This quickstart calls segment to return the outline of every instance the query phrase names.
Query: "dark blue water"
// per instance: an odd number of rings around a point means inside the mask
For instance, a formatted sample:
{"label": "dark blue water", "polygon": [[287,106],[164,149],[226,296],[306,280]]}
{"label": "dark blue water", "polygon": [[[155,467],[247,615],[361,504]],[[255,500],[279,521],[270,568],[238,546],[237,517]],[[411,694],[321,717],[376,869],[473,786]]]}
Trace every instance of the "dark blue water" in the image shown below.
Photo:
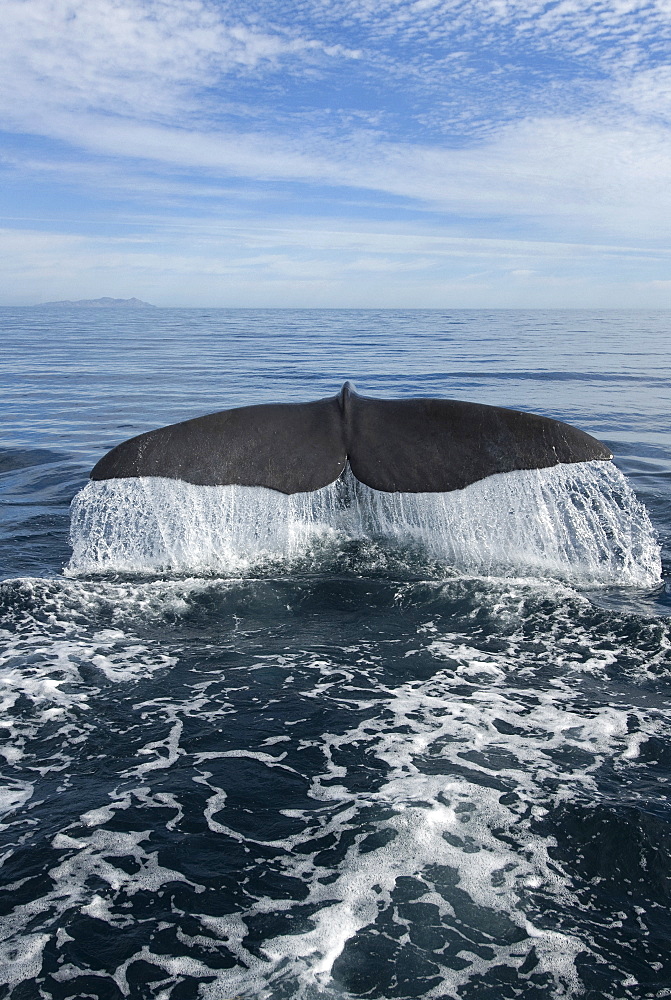
{"label": "dark blue water", "polygon": [[[2,324],[0,675],[2,706],[0,997],[193,998],[464,998],[650,998],[671,995],[671,708],[671,597],[665,584],[671,535],[670,314],[627,312],[80,310],[3,309]],[[572,422],[609,444],[617,465],[515,473],[445,498],[358,496],[358,515],[343,517],[329,494],[289,502],[260,491],[154,486],[84,494],[89,469],[107,449],[133,434],[202,413],[251,402],[304,400],[334,394],[347,377],[372,396],[441,395],[530,410]]]}

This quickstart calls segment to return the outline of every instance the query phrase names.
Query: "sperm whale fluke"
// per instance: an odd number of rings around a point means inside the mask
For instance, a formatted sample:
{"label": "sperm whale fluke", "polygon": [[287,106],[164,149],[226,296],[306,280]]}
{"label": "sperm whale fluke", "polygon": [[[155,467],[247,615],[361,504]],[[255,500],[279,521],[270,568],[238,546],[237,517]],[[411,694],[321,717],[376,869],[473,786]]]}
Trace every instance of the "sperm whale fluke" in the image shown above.
{"label": "sperm whale fluke", "polygon": [[114,447],[91,471],[92,480],[134,477],[166,477],[200,485],[227,485],[264,486],[286,494],[315,491],[339,479],[348,461],[355,479],[374,489],[389,492],[444,492],[458,489],[497,473],[613,458],[605,445],[573,426],[538,415],[488,405],[437,398],[377,399],[360,396],[347,381],[337,396],[306,403],[262,404],[217,412],[142,434]]}

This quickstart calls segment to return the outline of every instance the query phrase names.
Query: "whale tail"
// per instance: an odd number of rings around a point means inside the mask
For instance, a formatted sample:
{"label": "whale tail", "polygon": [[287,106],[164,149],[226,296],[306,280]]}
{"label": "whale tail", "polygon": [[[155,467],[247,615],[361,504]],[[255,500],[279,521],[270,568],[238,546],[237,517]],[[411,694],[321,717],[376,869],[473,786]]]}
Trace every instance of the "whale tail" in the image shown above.
{"label": "whale tail", "polygon": [[308,492],[322,488],[340,478],[348,462],[356,479],[373,489],[388,492],[444,492],[456,490],[498,473],[613,458],[607,447],[580,429],[543,416],[488,405],[437,398],[377,399],[360,396],[347,381],[337,396],[306,403],[261,404],[218,412],[151,431],[123,442],[103,457],[90,473],[93,480],[139,477],[165,477],[199,485],[228,485],[263,486],[285,494]]}

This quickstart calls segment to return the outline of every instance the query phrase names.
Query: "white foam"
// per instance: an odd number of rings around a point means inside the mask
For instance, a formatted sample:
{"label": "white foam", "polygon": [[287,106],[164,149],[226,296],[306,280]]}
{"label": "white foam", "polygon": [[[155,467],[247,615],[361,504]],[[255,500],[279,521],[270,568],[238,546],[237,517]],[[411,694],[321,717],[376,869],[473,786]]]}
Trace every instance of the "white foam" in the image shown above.
{"label": "white foam", "polygon": [[[209,724],[220,715],[230,679],[197,678],[180,694],[162,690],[154,699],[132,705],[139,721],[153,720],[144,745],[134,747],[136,767],[125,768],[114,787],[53,838],[52,846],[65,854],[48,872],[54,886],[41,897],[20,903],[0,924],[0,931],[31,945],[12,976],[34,978],[46,937],[31,938],[37,917],[47,913],[54,924],[74,909],[109,925],[111,934],[134,924],[133,898],[142,892],[160,896],[177,880],[188,893],[189,935],[181,929],[179,909],[172,918],[188,954],[163,953],[165,946],[141,944],[108,976],[129,996],[135,963],[151,963],[166,976],[155,995],[167,997],[182,977],[197,977],[203,1000],[235,997],[343,998],[355,949],[369,947],[375,964],[375,941],[394,923],[393,949],[399,966],[412,958],[413,935],[424,927],[426,909],[433,911],[433,931],[456,953],[460,969],[436,946],[424,946],[423,957],[437,971],[422,996],[457,998],[504,966],[523,984],[530,956],[552,997],[575,998],[582,988],[574,962],[580,953],[599,957],[601,946],[589,923],[570,918],[581,910],[580,887],[555,851],[557,843],[542,823],[566,804],[599,802],[599,772],[605,765],[619,770],[626,788],[640,745],[652,736],[665,740],[671,716],[664,704],[636,708],[636,732],[630,732],[631,704],[588,703],[580,695],[580,680],[605,679],[614,665],[612,643],[618,641],[620,664],[639,658],[626,669],[647,670],[649,653],[605,633],[599,638],[585,627],[594,611],[587,599],[550,581],[532,585],[490,580],[483,584],[495,645],[463,623],[464,633],[446,630],[433,604],[416,630],[416,653],[435,664],[430,677],[396,681],[363,644],[360,657],[285,651],[239,664],[245,691],[256,673],[271,664],[301,687],[301,698],[341,705],[340,725],[308,737],[288,719],[282,734],[261,743],[206,750],[181,736],[179,721],[195,713]],[[238,912],[215,918],[209,911],[208,890],[186,876],[181,855],[174,855],[177,871],[158,862],[165,829],[188,831],[197,816],[227,852],[231,838],[243,847],[253,872],[271,860],[273,875],[304,888],[264,894],[262,881],[246,880]],[[252,833],[240,833],[227,762],[253,761],[272,783],[288,766],[298,742],[317,763],[309,766],[304,797],[281,813],[294,820],[290,834],[276,839],[260,819]],[[53,978],[79,986],[87,970],[64,961]],[[166,767],[191,776],[191,782],[176,780],[174,793],[165,791]],[[96,643],[121,643],[120,629],[96,632]],[[110,600],[120,585],[97,581],[90,585]],[[120,833],[126,809],[143,829]],[[371,764],[377,778],[360,786],[356,773]],[[458,593],[464,581],[452,580],[428,586]],[[258,941],[259,916],[267,915],[269,932]],[[426,588],[426,583],[405,583],[396,593]],[[77,593],[82,582],[65,580],[59,586]],[[645,627],[664,636],[667,624],[655,622]],[[410,899],[402,883],[410,877],[416,886]],[[162,584],[170,603],[177,583]],[[222,968],[220,953],[231,955],[234,965]],[[548,616],[548,596],[555,597],[555,611]],[[139,586],[127,583],[129,602]],[[141,584],[155,595],[156,582]],[[548,662],[556,672],[547,680]],[[325,840],[337,849],[324,852]]]}
{"label": "white foam", "polygon": [[428,558],[460,571],[498,575],[526,573],[560,578],[587,585],[606,584],[647,587],[656,585],[661,577],[660,551],[648,515],[620,472],[610,463],[593,462],[497,475],[451,493],[383,493],[362,485],[347,471],[339,481],[316,492],[287,496],[268,489],[237,486],[206,487],[160,478],[123,479],[89,483],[73,501],[71,523],[72,557],[67,571],[73,575],[105,571],[140,572],[200,572],[228,575],[246,572],[266,562],[337,556],[345,542],[385,539],[399,546],[419,546]]}
{"label": "white foam", "polygon": [[0,942],[0,984],[7,986],[11,989],[26,980],[34,978],[39,974],[42,964],[42,956],[44,948],[49,939],[49,934],[27,934],[18,940]]}
{"label": "white foam", "polygon": [[[621,680],[654,681],[669,665],[668,620],[652,620],[633,633],[631,623],[595,612],[587,598],[554,581],[461,579],[385,583],[389,605],[400,612],[431,596],[403,651],[424,663],[419,677],[413,677],[413,660],[390,663],[389,637],[372,642],[368,630],[343,651],[334,642],[301,651],[281,645],[277,655],[248,650],[244,622],[226,620],[249,655],[188,673],[187,687],[158,684],[147,701],[132,701],[132,736],[108,786],[101,782],[51,841],[62,856],[48,865],[51,887],[21,899],[0,923],[0,957],[13,983],[36,978],[47,936],[75,910],[108,924],[111,934],[142,921],[142,893],[161,899],[175,881],[187,895],[185,934],[179,909],[170,917],[188,954],[161,953],[170,945],[142,944],[108,975],[127,996],[133,992],[134,963],[152,963],[165,977],[155,996],[167,998],[183,977],[197,977],[202,1000],[236,997],[342,1000],[356,956],[369,947],[374,969],[376,940],[395,924],[394,951],[399,968],[412,959],[413,936],[425,923],[423,907],[433,907],[435,933],[454,948],[463,967],[454,969],[439,947],[421,946],[440,983],[426,986],[424,997],[459,997],[503,966],[517,976],[516,989],[531,975],[544,976],[549,996],[571,998],[581,994],[575,959],[581,953],[605,964],[603,915],[596,911],[581,922],[581,883],[562,861],[553,836],[564,808],[601,802],[600,771],[614,769],[631,796],[646,741],[667,742],[671,717],[666,702],[625,703]],[[90,709],[97,684],[115,698],[116,687],[160,672],[175,662],[176,640],[169,635],[162,646],[137,632],[138,619],[154,624],[209,592],[255,589],[257,585],[229,580],[62,580],[8,582],[3,586],[19,595],[0,675],[9,708],[23,691],[37,711],[12,722],[19,758],[44,721],[63,718],[63,748],[43,769],[61,770],[77,741],[94,734]],[[168,830],[190,837],[196,819],[225,853],[236,840],[251,866],[234,914],[213,917],[206,888],[194,882],[188,853],[160,854]],[[270,829],[261,816],[251,832],[240,832],[233,766],[250,761],[263,773],[262,790],[296,767],[306,793],[277,811],[295,822]],[[231,743],[225,718],[243,706],[273,704],[298,690],[302,707],[265,741],[233,726],[242,743]],[[82,992],[89,969],[64,960],[53,977]],[[312,709],[337,704],[340,712],[323,729],[300,725]],[[448,614],[464,593],[476,592],[482,631],[467,613]],[[8,812],[29,801],[32,782],[7,784]],[[266,893],[257,875],[268,864],[284,890]],[[193,740],[194,731],[225,732],[221,744]],[[109,627],[81,628],[94,609]],[[477,947],[469,928],[488,937],[487,949]],[[588,693],[604,686],[604,700],[581,695],[581,682]],[[409,900],[403,881],[411,877],[419,894]],[[619,678],[611,701],[606,683],[613,671]],[[125,810],[137,831],[122,834]],[[262,674],[273,667],[273,685],[266,691]],[[259,915],[267,915],[266,931],[259,941]],[[371,765],[371,783],[356,780]],[[222,968],[220,954],[230,955],[234,965]],[[308,750],[304,766],[295,747]]]}
{"label": "white foam", "polygon": [[[536,974],[550,976],[552,997],[577,997],[583,989],[575,965],[578,955],[593,951],[588,934],[544,926],[528,896],[540,895],[541,910],[580,909],[571,879],[554,854],[555,839],[536,829],[534,823],[562,804],[566,790],[566,754],[576,754],[570,777],[570,800],[591,801],[597,790],[594,774],[610,759],[625,769],[631,756],[627,706],[576,707],[572,677],[545,692],[510,689],[509,680],[523,665],[514,638],[506,651],[488,655],[465,644],[459,637],[442,636],[425,647],[451,664],[431,677],[388,688],[382,683],[365,719],[342,733],[325,732],[313,745],[325,755],[326,769],[311,784],[310,795],[319,809],[284,811],[305,822],[304,830],[281,841],[246,837],[246,843],[280,847],[282,871],[307,886],[301,905],[313,912],[303,929],[264,940],[261,958],[243,948],[246,924],[260,914],[285,910],[288,901],[262,897],[238,919],[237,944],[232,948],[230,922],[218,926],[206,915],[197,915],[202,927],[224,941],[240,960],[237,968],[217,971],[214,981],[201,987],[204,998],[237,995],[271,997],[291,983],[293,997],[343,996],[337,961],[356,937],[375,941],[377,916],[395,907],[398,880],[413,875],[426,889],[414,902],[435,908],[437,928],[446,938],[473,919],[470,903],[478,909],[477,925],[487,937],[486,955],[465,936],[458,953],[464,968],[442,964],[439,950],[426,956],[437,968],[438,985],[427,985],[424,997],[460,997],[465,985],[503,966],[517,970],[521,981],[527,974],[521,968],[534,950]],[[359,756],[386,764],[386,777],[377,788],[357,793],[340,783],[348,771],[335,760],[354,746]],[[350,828],[359,830],[337,862],[319,861],[320,846],[307,850],[312,839],[342,838]],[[473,667],[487,669],[487,687],[474,686],[469,698],[452,695],[454,678],[474,680]],[[226,795],[221,789],[210,799],[221,812],[212,832],[239,837],[226,823]],[[412,902],[403,914],[395,910],[394,923],[408,929],[398,945],[413,938]],[[525,937],[501,941],[499,920],[510,921]],[[394,836],[371,850],[364,842],[371,829]],[[458,891],[439,885],[436,873],[451,872]],[[662,718],[653,712],[644,725],[649,737]],[[427,759],[443,765],[427,775]],[[209,773],[203,783],[216,792]],[[541,669],[545,657],[539,654],[536,669]],[[462,913],[464,894],[469,903]]]}
{"label": "white foam", "polygon": [[[144,588],[107,584],[85,587],[80,581],[26,579],[4,581],[0,586],[3,597],[11,604],[17,599],[17,610],[6,616],[13,630],[0,630],[0,712],[7,735],[0,751],[7,764],[19,769],[33,753],[33,742],[42,732],[58,733],[61,750],[31,763],[31,773],[60,772],[69,762],[75,746],[85,741],[97,722],[88,718],[92,699],[105,685],[134,682],[176,664],[176,657],[164,652],[158,643],[142,641],[122,628],[106,628],[91,632],[81,629],[80,622],[96,606],[114,608],[121,619],[158,599],[151,583]],[[0,818],[19,809],[32,797],[32,783],[20,778],[0,782]],[[172,587],[163,588],[168,607],[172,606]],[[164,766],[158,761],[139,765],[145,769]],[[24,600],[32,610],[23,607]]]}
{"label": "white foam", "polygon": [[[6,779],[2,779],[0,786],[0,817],[10,814],[28,802],[32,796],[33,792],[33,787],[30,782]],[[14,763],[14,755],[9,753],[9,751],[3,751],[3,754],[9,763]],[[4,825],[0,822],[0,830],[4,829]]]}

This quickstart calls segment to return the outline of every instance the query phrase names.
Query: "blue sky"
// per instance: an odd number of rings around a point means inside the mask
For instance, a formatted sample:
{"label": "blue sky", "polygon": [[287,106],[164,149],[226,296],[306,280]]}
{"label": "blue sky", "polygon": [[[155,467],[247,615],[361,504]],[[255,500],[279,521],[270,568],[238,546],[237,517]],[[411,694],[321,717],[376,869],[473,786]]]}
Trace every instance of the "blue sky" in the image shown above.
{"label": "blue sky", "polygon": [[136,296],[160,305],[331,307],[671,307],[671,3],[667,0],[263,0],[2,0],[0,196],[0,304],[28,304],[52,299]]}

